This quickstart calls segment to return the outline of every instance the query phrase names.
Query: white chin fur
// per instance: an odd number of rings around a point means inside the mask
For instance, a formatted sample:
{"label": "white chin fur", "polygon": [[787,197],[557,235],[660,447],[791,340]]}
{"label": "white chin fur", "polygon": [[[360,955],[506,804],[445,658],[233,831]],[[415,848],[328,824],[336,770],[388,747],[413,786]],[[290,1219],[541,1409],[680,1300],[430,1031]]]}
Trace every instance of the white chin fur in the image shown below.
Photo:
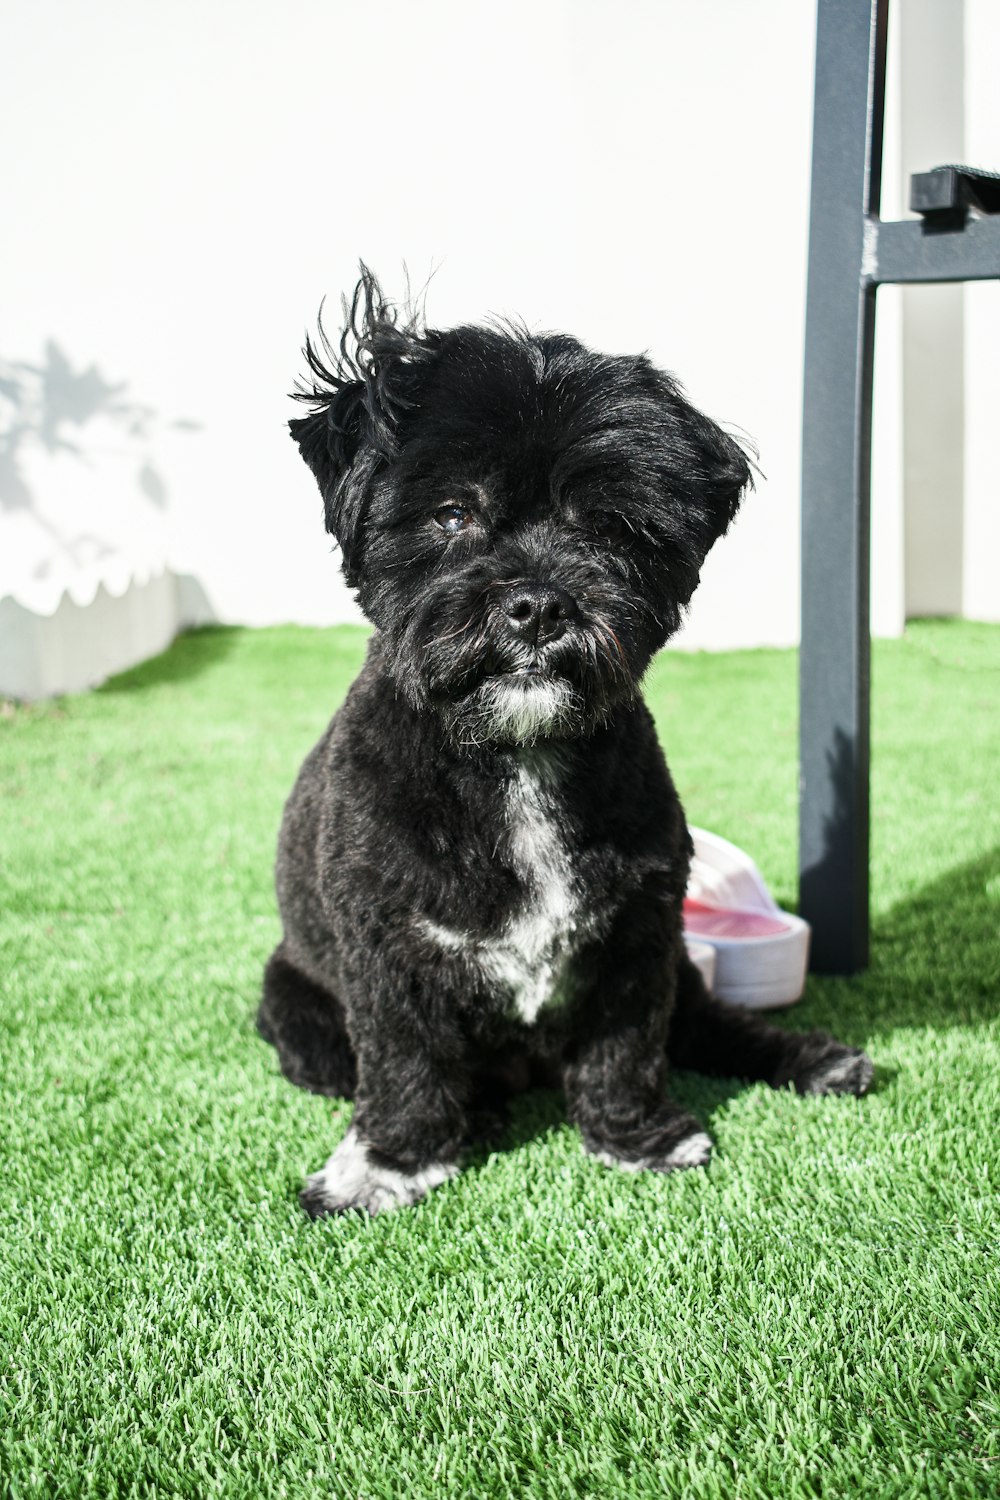
{"label": "white chin fur", "polygon": [[494,740],[519,744],[530,744],[563,728],[570,719],[577,704],[577,696],[569,682],[562,679],[542,679],[499,677],[487,681],[480,690],[480,720],[485,730],[484,737]]}

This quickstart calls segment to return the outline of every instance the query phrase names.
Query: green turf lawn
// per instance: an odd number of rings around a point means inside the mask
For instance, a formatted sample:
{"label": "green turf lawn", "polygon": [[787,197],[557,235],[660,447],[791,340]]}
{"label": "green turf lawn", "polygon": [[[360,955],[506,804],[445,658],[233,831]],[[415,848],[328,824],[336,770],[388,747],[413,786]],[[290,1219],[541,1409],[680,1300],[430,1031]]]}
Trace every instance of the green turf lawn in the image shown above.
{"label": "green turf lawn", "polygon": [[[816,981],[782,1024],[826,1027],[872,1053],[878,1080],[868,1099],[810,1098],[678,1074],[673,1091],[708,1123],[718,1147],[710,1168],[663,1177],[618,1173],[585,1158],[557,1094],[528,1095],[506,1143],[412,1211],[309,1223],[296,1204],[297,1187],[345,1131],[350,1108],[291,1089],[252,1026],[262,964],[279,934],[270,871],[281,806],[299,764],[358,668],[365,636],[358,630],[204,631],[92,695],[5,712],[0,722],[0,1057],[5,1075],[0,1183],[0,1493],[12,1496],[764,1496],[980,1496],[1000,1493],[998,1240],[1000,916],[998,784],[1000,628],[928,622],[874,649],[873,967],[859,979]],[[749,847],[781,900],[793,901],[796,802],[795,657],[790,651],[660,657],[648,690],[690,819]]]}

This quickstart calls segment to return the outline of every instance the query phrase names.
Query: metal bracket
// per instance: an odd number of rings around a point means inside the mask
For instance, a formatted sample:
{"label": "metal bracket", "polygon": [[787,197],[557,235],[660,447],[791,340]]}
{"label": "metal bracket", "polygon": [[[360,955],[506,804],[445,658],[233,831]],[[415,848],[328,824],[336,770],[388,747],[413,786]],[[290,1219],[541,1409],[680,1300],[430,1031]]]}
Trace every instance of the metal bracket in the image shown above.
{"label": "metal bracket", "polygon": [[947,220],[953,227],[963,223],[970,212],[986,215],[1000,214],[1000,174],[958,165],[938,166],[926,172],[912,174],[910,178],[910,210],[922,215],[927,225]]}

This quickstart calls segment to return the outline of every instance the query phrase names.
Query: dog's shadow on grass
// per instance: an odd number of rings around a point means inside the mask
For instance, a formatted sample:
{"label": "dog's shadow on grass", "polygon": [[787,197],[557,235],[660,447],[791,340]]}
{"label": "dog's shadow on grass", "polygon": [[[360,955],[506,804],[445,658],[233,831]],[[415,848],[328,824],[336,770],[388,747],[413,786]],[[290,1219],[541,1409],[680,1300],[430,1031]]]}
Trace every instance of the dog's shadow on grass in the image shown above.
{"label": "dog's shadow on grass", "polygon": [[[490,1114],[479,1117],[473,1138],[466,1147],[465,1162],[468,1167],[482,1166],[493,1153],[513,1151],[569,1125],[565,1096],[560,1089],[533,1088],[515,1096],[509,1102],[506,1117]],[[669,1094],[676,1103],[706,1123],[723,1104],[750,1086],[745,1080],[712,1078],[688,1072],[671,1072]]]}
{"label": "dog's shadow on grass", "polygon": [[[901,1028],[970,1026],[994,1021],[1000,1008],[1000,847],[952,870],[874,920],[871,965],[864,973],[846,978],[810,976],[803,1001],[790,1009],[770,1014],[773,1023],[791,1031],[828,1030],[842,1041],[869,1051],[876,1066],[871,1094],[891,1087],[900,1070],[879,1058],[879,1041]],[[554,1089],[533,1089],[510,1100],[508,1119],[491,1121],[486,1115],[469,1149],[469,1165],[482,1164],[492,1152],[513,1150],[567,1125],[564,1094]],[[670,1070],[669,1097],[709,1126],[717,1111],[750,1086],[745,1080]]]}
{"label": "dog's shadow on grass", "polygon": [[[484,1165],[492,1153],[513,1151],[569,1125],[565,1097],[561,1091],[552,1089],[531,1089],[511,1100],[507,1119],[481,1124],[481,1130],[466,1147],[464,1159],[466,1165],[473,1168]],[[675,1103],[694,1116],[710,1131],[717,1113],[736,1097],[755,1085],[744,1079],[714,1077],[687,1071],[670,1070],[668,1094]],[[892,1066],[877,1063],[869,1096],[890,1086],[901,1070]]]}

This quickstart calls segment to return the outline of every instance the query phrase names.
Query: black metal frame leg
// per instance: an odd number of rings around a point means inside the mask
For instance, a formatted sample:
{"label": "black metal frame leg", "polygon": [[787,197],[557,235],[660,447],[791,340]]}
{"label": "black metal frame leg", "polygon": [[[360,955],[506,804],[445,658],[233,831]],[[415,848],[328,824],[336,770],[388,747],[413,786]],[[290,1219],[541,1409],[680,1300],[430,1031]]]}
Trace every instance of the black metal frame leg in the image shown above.
{"label": "black metal frame leg", "polygon": [[995,175],[966,168],[943,168],[913,177],[913,205],[924,219],[882,223],[879,214],[888,0],[819,0],[805,354],[802,484],[802,621],[800,667],[800,912],[812,925],[812,967],[822,972],[851,973],[867,965],[869,944],[870,452],[876,290],[880,284],[1000,279],[1000,192]]}
{"label": "black metal frame leg", "polygon": [[878,214],[887,6],[819,0],[805,356],[802,488],[802,623],[800,671],[800,912],[812,924],[812,964],[819,970],[853,971],[866,965],[868,954],[868,884],[870,437],[876,290],[863,279],[868,214]]}

